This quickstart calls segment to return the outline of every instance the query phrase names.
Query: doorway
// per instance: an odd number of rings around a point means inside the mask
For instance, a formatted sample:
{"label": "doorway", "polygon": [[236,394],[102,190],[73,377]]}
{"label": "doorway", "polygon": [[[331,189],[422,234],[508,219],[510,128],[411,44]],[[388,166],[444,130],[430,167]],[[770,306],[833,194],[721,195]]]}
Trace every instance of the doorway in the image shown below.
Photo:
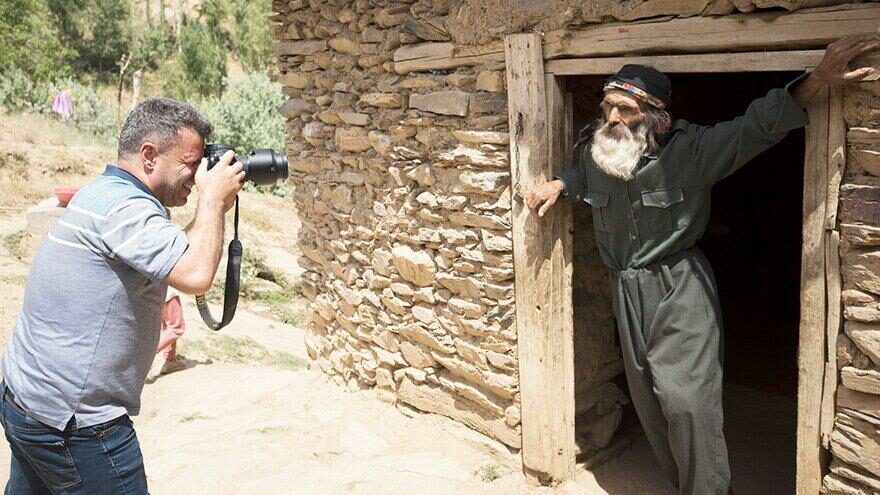
{"label": "doorway", "polygon": [[[730,456],[733,484],[737,491],[754,495],[795,492],[797,407],[797,358],[799,335],[805,134],[802,129],[793,131],[781,142],[714,187],[711,220],[699,245],[711,262],[718,282],[725,327],[724,403],[725,429]],[[581,385],[600,370],[613,367],[620,358],[606,270],[597,257],[589,208],[577,206],[573,209],[574,243],[572,294],[574,325],[574,372],[577,412],[575,426],[581,461],[588,460],[595,443],[584,425],[595,420],[594,414],[580,407],[596,389]],[[708,126],[741,115],[751,101],[795,78],[800,72],[670,74],[674,94],[671,109],[674,117]],[[606,480],[609,493],[627,489],[619,478],[620,468],[651,465],[651,461],[635,457],[651,456],[631,406],[623,399],[615,420],[617,427],[607,445],[620,449],[622,456],[593,471],[601,485],[604,471],[617,473]],[[573,97],[573,127],[576,131],[597,117],[604,76],[567,76],[564,87]],[[660,478],[633,473],[641,491]],[[628,394],[621,367],[610,385]],[[667,493],[668,487],[656,486],[657,493]],[[607,354],[597,361],[598,349]]]}

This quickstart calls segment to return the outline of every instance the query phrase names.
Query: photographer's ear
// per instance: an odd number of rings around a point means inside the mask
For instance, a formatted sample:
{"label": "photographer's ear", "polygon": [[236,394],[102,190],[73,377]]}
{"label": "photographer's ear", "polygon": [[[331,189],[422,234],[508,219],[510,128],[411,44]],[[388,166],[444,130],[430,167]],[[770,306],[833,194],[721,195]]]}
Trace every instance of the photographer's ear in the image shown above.
{"label": "photographer's ear", "polygon": [[159,154],[157,145],[149,141],[147,141],[141,144],[139,156],[144,167],[147,172],[151,172],[155,170],[156,165],[156,160]]}

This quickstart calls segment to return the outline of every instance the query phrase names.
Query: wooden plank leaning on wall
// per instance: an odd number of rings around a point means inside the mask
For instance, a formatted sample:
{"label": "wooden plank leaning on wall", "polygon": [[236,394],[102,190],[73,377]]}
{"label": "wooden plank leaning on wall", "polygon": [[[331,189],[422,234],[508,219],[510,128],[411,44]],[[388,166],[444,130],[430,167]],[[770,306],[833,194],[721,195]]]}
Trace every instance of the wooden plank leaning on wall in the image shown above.
{"label": "wooden plank leaning on wall", "polygon": [[828,139],[829,91],[824,87],[814,98],[807,109],[810,120],[806,133],[803,209],[803,232],[800,309],[800,336],[797,362],[798,372],[797,470],[796,485],[798,495],[815,495],[820,493],[822,476],[821,412],[826,356],[826,288],[825,271],[826,203],[828,191]]}
{"label": "wooden plank leaning on wall", "polygon": [[[571,207],[555,207],[542,218],[533,215],[524,203],[514,201],[512,213],[517,337],[522,423],[522,459],[524,472],[530,477],[544,483],[571,479],[574,468],[574,411],[573,322],[571,312],[571,234],[566,227],[571,225]],[[562,133],[550,121],[550,116],[563,112],[561,88],[555,85],[546,88],[540,37],[534,34],[509,35],[505,41],[511,162],[511,181],[514,192],[521,192],[553,178],[549,157],[558,157],[566,139],[556,138],[551,152],[549,135]]]}

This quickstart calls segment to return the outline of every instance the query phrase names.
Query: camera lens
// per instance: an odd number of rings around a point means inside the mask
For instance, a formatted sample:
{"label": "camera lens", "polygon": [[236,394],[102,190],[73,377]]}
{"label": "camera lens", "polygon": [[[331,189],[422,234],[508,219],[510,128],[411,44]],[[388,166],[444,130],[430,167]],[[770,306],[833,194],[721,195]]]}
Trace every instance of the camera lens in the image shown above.
{"label": "camera lens", "polygon": [[277,181],[287,179],[289,174],[288,167],[288,160],[286,154],[269,149],[256,149],[246,156],[236,156],[237,160],[243,164],[247,179],[258,185],[274,185]]}
{"label": "camera lens", "polygon": [[[246,179],[257,185],[274,185],[277,181],[287,179],[289,175],[287,156],[283,153],[277,152],[271,149],[256,149],[248,155],[239,155],[234,158],[243,165]],[[206,144],[204,154],[208,161],[208,170],[216,165],[225,152],[234,148],[224,144]]]}

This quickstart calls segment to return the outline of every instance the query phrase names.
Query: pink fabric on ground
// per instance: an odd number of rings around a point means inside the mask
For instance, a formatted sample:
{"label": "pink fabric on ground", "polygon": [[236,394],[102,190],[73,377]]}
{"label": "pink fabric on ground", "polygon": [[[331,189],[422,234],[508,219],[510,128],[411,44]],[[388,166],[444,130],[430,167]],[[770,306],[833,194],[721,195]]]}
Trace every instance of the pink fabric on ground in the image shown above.
{"label": "pink fabric on ground", "polygon": [[176,342],[181,337],[185,330],[185,321],[183,315],[182,307],[179,296],[175,295],[167,300],[164,305],[161,313],[162,327],[157,352],[162,354],[166,362],[176,359]]}

